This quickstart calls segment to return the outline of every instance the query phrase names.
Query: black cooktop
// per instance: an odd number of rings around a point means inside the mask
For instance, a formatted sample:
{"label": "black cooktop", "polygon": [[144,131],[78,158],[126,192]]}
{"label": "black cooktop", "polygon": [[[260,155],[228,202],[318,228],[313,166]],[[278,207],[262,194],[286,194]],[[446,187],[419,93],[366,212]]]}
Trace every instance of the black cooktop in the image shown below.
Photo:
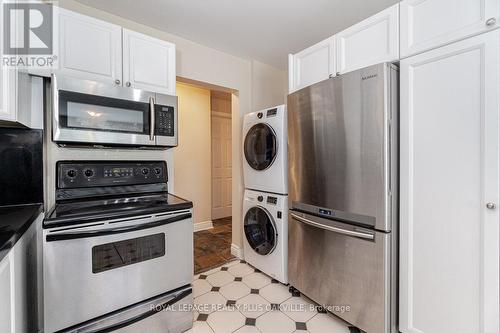
{"label": "black cooktop", "polygon": [[122,196],[100,198],[96,199],[82,199],[71,201],[58,202],[49,213],[44,222],[44,227],[54,227],[64,225],[80,224],[84,222],[91,222],[101,220],[143,215],[189,209],[193,207],[192,202],[186,200],[171,194],[165,193],[159,193],[155,194]]}

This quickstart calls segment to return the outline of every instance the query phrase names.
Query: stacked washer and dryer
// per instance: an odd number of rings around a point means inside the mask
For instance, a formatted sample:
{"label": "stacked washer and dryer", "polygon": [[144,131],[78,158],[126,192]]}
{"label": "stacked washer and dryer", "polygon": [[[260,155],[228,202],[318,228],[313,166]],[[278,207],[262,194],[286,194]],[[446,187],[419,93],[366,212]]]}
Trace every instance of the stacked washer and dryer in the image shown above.
{"label": "stacked washer and dryer", "polygon": [[275,107],[247,114],[244,119],[243,129],[244,141],[243,149],[244,155],[244,176],[245,192],[243,206],[244,240],[244,257],[247,262],[264,273],[283,283],[288,283],[287,272],[288,242],[288,192],[287,179],[288,175],[287,154],[287,117],[285,104]]}

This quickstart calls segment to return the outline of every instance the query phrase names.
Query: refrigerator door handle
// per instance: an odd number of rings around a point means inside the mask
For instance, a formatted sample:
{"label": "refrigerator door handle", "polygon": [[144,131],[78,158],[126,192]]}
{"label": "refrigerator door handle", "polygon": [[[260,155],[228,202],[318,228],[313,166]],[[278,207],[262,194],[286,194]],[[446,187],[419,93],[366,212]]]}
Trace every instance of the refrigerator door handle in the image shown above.
{"label": "refrigerator door handle", "polygon": [[341,228],[328,225],[311,220],[296,214],[297,213],[290,212],[291,216],[296,220],[314,227],[320,228],[325,230],[348,236],[356,237],[370,240],[374,240],[375,236],[374,234],[364,232],[356,231],[349,230]]}

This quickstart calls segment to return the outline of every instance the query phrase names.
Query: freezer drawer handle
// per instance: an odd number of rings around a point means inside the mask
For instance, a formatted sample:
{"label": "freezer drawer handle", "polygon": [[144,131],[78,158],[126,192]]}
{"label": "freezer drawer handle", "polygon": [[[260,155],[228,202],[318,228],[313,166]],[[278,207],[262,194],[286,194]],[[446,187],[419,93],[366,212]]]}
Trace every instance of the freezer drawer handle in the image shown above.
{"label": "freezer drawer handle", "polygon": [[100,230],[96,230],[77,232],[72,232],[56,234],[50,234],[45,237],[47,242],[67,240],[95,237],[111,235],[136,231],[152,228],[172,223],[191,218],[193,214],[189,213],[184,214],[173,217],[152,222],[124,227],[120,227]]}
{"label": "freezer drawer handle", "polygon": [[356,231],[353,231],[340,228],[327,225],[310,220],[298,215],[294,213],[290,213],[293,218],[297,220],[306,224],[326,230],[345,235],[350,236],[357,237],[365,239],[374,240],[374,236],[373,234]]}

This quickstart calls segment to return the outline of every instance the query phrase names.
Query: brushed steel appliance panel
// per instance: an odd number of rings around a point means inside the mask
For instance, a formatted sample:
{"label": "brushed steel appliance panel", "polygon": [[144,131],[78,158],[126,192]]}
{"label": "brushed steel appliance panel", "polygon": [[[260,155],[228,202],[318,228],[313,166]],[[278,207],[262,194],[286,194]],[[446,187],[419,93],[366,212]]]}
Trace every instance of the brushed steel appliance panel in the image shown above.
{"label": "brushed steel appliance panel", "polygon": [[[193,225],[190,217],[167,224],[155,224],[165,220],[192,214],[192,210],[179,211],[96,222],[85,223],[77,226],[43,229],[44,263],[44,309],[45,333],[55,332],[93,319],[161,294],[192,282],[193,242]],[[130,240],[157,234],[165,234],[165,254],[146,261],[130,262],[125,266],[116,266],[112,269],[101,271],[94,271],[93,247]]]}
{"label": "brushed steel appliance panel", "polygon": [[138,304],[104,317],[76,326],[65,331],[65,333],[86,333],[105,332],[126,333],[146,332],[152,333],[184,332],[193,327],[193,315],[192,311],[187,311],[193,303],[193,297],[191,285],[172,292]]}
{"label": "brushed steel appliance panel", "polygon": [[[178,100],[177,96],[172,96],[136,89],[126,87],[116,86],[94,81],[77,79],[72,77],[52,75],[51,84],[52,128],[52,132],[53,141],[64,144],[89,144],[106,146],[109,145],[127,145],[145,147],[170,147],[177,146],[178,142],[177,124],[178,110]],[[61,124],[60,117],[61,113],[59,109],[59,91],[61,90],[104,97],[134,102],[138,102],[150,105],[148,124],[150,133],[146,134],[136,133],[123,133],[115,131],[69,128],[65,127]],[[156,125],[155,106],[159,104],[174,107],[174,136],[165,136],[155,134]]]}
{"label": "brushed steel appliance panel", "polygon": [[[391,234],[372,230],[330,220],[303,213],[291,211],[289,215],[289,261],[288,268],[290,285],[296,288],[303,294],[317,302],[336,315],[366,332],[373,333],[390,332],[391,318],[390,304],[391,290],[390,272],[391,268]],[[349,311],[335,310],[335,306],[349,306]],[[304,220],[313,222],[313,224],[302,221]]]}
{"label": "brushed steel appliance panel", "polygon": [[390,231],[394,198],[391,189],[397,181],[397,171],[394,167],[397,160],[397,133],[391,129],[391,125],[397,121],[397,71],[390,63],[373,66],[326,80],[298,91],[288,96],[289,188],[290,207],[326,217],[364,225],[383,231]]}

